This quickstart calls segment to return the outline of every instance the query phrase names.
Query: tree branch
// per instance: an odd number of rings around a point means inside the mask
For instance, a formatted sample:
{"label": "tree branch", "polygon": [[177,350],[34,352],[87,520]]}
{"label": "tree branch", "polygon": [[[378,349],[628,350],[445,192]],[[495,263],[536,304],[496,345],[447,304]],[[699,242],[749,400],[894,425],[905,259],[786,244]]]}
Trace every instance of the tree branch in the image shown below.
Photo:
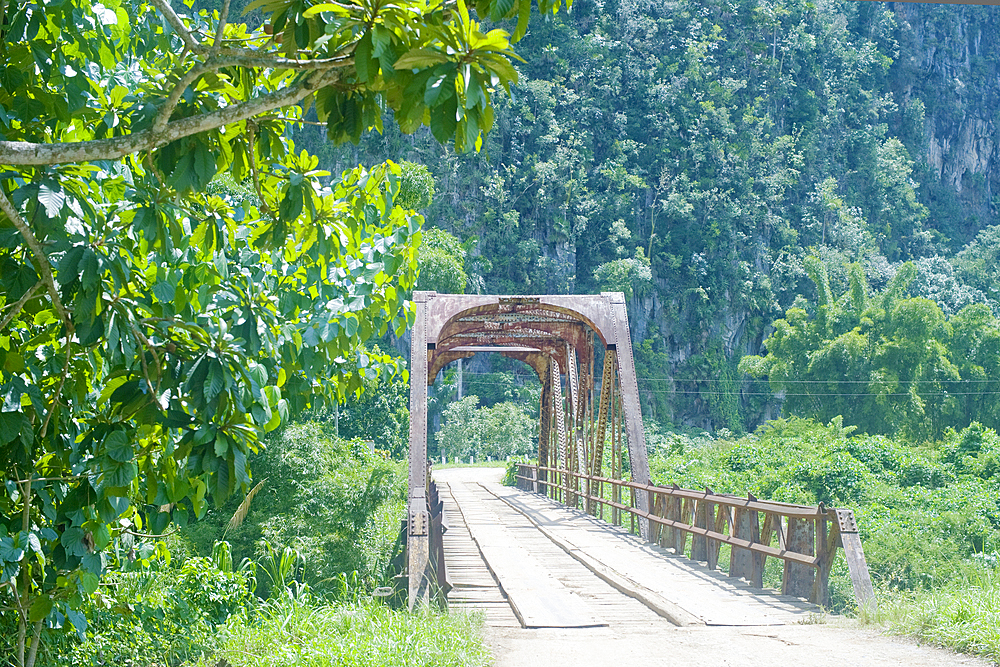
{"label": "tree branch", "polygon": [[34,622],[32,639],[28,655],[26,659],[25,667],[34,667],[36,660],[39,646],[42,627],[42,620]]}
{"label": "tree branch", "polygon": [[182,20],[172,8],[168,0],[151,0],[152,4],[156,6],[188,48],[192,51],[198,51],[201,46],[184,24]]}
{"label": "tree branch", "polygon": [[[151,381],[147,364],[145,358],[145,350],[141,350],[140,355],[140,359],[142,371],[154,401],[158,410],[163,410],[159,400],[159,375],[156,388]],[[157,363],[158,372],[161,366],[158,354],[156,353],[155,348],[151,343],[146,336],[139,332],[135,326],[130,323],[130,328],[134,336],[139,343],[149,349]]]}
{"label": "tree branch", "polygon": [[59,406],[61,394],[68,376],[71,357],[72,341],[72,330],[67,328],[66,345],[66,356],[59,383],[48,409],[40,434],[40,438],[44,439],[52,417]]}
{"label": "tree branch", "polygon": [[68,335],[74,331],[72,320],[62,302],[55,285],[49,261],[40,243],[24,220],[2,190],[0,188],[0,209],[11,221],[21,234],[25,242],[38,261],[42,279],[52,300],[53,306],[65,324]]}
{"label": "tree branch", "polygon": [[263,52],[252,49],[229,48],[220,50],[218,54],[219,67],[238,65],[249,67],[263,67],[275,69],[322,70],[347,67],[354,64],[353,51],[336,57],[317,59],[296,59],[277,56],[270,52]]}
{"label": "tree branch", "polygon": [[161,134],[154,133],[152,129],[140,131],[126,136],[107,139],[62,143],[40,143],[0,141],[0,164],[23,166],[35,166],[117,159],[130,154],[152,149],[182,138],[241,121],[274,109],[295,104],[318,89],[338,82],[341,74],[336,70],[324,70],[307,76],[281,90],[213,112],[169,122]]}
{"label": "tree branch", "polygon": [[230,8],[230,0],[224,0],[222,8],[220,12],[220,18],[212,49],[215,53],[221,48],[224,32],[228,20],[228,16]]}
{"label": "tree branch", "polygon": [[209,63],[201,65],[197,65],[190,70],[180,80],[171,92],[155,118],[152,129],[154,134],[159,134],[163,132],[166,127],[171,116],[185,90],[191,85],[203,74],[214,69]]}
{"label": "tree branch", "polygon": [[16,302],[10,307],[11,309],[0,323],[0,332],[8,326],[8,325],[16,316],[27,302],[37,290],[37,289],[43,285],[43,281],[41,280],[32,287]]}

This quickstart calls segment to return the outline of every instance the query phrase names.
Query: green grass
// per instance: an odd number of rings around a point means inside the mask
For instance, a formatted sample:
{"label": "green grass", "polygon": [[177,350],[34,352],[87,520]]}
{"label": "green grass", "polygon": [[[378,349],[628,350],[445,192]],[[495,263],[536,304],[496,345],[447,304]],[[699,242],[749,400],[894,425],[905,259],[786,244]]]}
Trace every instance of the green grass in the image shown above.
{"label": "green grass", "polygon": [[953,583],[935,590],[894,591],[880,597],[880,608],[872,615],[861,614],[863,621],[885,627],[893,632],[914,636],[922,641],[964,652],[977,654],[1000,663],[1000,576],[992,570],[984,570],[965,581]]}
{"label": "green grass", "polygon": [[213,665],[223,659],[233,667],[285,667],[292,665],[307,667],[481,667],[489,664],[489,655],[482,643],[482,617],[460,613],[445,614],[430,609],[413,613],[394,610],[375,602],[331,605],[296,602],[285,602],[272,606],[253,621],[233,619],[224,631],[222,646],[211,658]]}

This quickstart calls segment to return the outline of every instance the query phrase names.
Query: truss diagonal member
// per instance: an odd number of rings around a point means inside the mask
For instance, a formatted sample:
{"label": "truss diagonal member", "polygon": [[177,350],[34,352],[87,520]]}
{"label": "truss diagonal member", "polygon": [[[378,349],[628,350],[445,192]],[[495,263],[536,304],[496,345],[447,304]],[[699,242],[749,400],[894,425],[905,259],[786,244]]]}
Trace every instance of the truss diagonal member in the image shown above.
{"label": "truss diagonal member", "polygon": [[[550,445],[553,419],[552,410],[552,387],[550,366],[552,362],[549,358],[542,356],[537,361],[535,367],[543,384],[540,399],[538,458],[539,468],[554,467],[550,458]],[[548,471],[539,469],[539,480],[544,481],[548,480]],[[548,494],[548,486],[540,482],[538,491],[544,494]]]}
{"label": "truss diagonal member", "polygon": [[568,467],[566,430],[561,378],[561,370],[558,361],[552,359],[550,363],[552,388],[552,408],[555,414],[555,433],[558,445],[558,464],[554,467]]}
{"label": "truss diagonal member", "polygon": [[[577,352],[573,345],[566,343],[566,355],[568,360],[567,377],[567,382],[569,393],[569,406],[568,413],[570,422],[567,427],[568,437],[574,448],[574,464],[572,471],[578,474],[586,474],[588,457],[584,437],[583,393],[580,386]],[[574,478],[574,487],[576,489],[578,478]]]}
{"label": "truss diagonal member", "polygon": [[577,355],[574,347],[567,343],[566,346],[568,363],[567,374],[567,380],[571,410],[570,411],[572,425],[576,427],[580,420],[580,400],[579,381],[577,363]]}
{"label": "truss diagonal member", "polygon": [[599,404],[597,430],[595,438],[594,452],[590,474],[601,477],[603,466],[603,452],[609,411],[614,393],[615,380],[616,352],[609,349],[605,354]]}

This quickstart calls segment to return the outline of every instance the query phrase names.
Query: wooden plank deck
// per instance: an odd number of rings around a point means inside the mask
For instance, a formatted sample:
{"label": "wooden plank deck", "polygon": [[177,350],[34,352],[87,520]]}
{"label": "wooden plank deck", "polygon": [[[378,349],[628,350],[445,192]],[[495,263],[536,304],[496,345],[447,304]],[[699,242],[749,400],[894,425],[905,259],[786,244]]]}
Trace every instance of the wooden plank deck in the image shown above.
{"label": "wooden plank deck", "polygon": [[444,499],[449,529],[444,538],[449,577],[454,589],[449,597],[452,605],[485,611],[488,625],[557,628],[657,623],[667,619],[675,625],[755,626],[797,624],[823,613],[820,608],[798,598],[753,589],[744,583],[628,534],[625,530],[541,496],[498,485],[495,473],[447,470],[434,472]]}

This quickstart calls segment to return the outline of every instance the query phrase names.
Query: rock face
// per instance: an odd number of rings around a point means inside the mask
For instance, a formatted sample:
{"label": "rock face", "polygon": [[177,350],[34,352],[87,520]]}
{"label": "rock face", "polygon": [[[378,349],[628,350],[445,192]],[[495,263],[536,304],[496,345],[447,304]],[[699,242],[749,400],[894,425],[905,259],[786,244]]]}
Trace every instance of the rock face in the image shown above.
{"label": "rock face", "polygon": [[1000,53],[1000,14],[997,7],[967,6],[958,7],[908,3],[895,3],[899,52],[891,73],[893,93],[904,123],[914,124],[908,148],[924,169],[919,176],[925,191],[921,197],[931,209],[930,226],[941,229],[955,245],[967,242],[984,226],[999,222],[994,200],[1000,192]]}

